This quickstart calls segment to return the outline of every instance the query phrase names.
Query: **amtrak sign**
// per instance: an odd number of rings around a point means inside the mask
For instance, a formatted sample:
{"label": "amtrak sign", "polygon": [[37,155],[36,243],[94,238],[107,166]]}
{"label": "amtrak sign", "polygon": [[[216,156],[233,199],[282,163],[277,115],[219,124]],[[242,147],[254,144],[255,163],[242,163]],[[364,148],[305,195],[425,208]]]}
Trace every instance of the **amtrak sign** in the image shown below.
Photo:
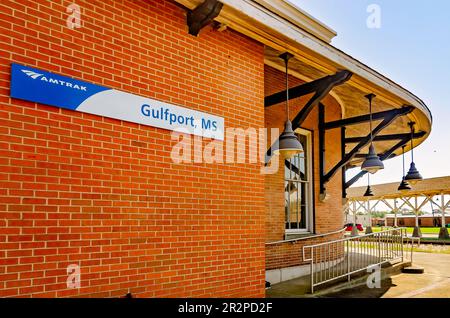
{"label": "amtrak sign", "polygon": [[13,63],[12,67],[11,90],[11,97],[76,111],[132,122],[155,127],[183,132],[209,138],[220,140],[224,140],[224,119],[210,114],[189,109],[160,101],[131,94],[52,73]]}

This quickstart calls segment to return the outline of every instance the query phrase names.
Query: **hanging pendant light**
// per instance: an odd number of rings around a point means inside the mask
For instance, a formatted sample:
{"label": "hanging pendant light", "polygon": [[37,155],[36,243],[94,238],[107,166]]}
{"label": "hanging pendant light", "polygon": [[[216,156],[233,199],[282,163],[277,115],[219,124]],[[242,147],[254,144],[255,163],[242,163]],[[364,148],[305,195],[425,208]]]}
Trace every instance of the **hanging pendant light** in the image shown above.
{"label": "hanging pendant light", "polygon": [[398,186],[398,191],[402,192],[406,192],[412,189],[408,182],[405,179],[405,146],[403,146],[402,148],[403,154],[402,152],[403,164],[403,168],[402,181],[399,187]]}
{"label": "hanging pendant light", "polygon": [[278,149],[275,149],[274,152],[277,155],[281,154],[284,158],[289,159],[296,155],[304,152],[303,147],[295,134],[292,128],[292,124],[290,120],[289,111],[289,81],[288,64],[293,55],[289,53],[285,53],[279,56],[285,61],[286,69],[286,93],[287,97],[286,102],[286,111],[287,119],[285,124],[285,128],[279,139]]}
{"label": "hanging pendant light", "polygon": [[372,174],[374,174],[380,170],[384,169],[384,165],[377,154],[376,155],[375,149],[373,145],[373,131],[372,127],[373,121],[372,104],[372,100],[376,97],[374,94],[370,94],[365,96],[369,101],[370,115],[370,139],[371,139],[370,143],[369,152],[366,158],[366,159],[362,165],[361,169],[368,172]]}
{"label": "hanging pendant light", "polygon": [[368,174],[368,186],[364,195],[364,197],[373,197],[374,195],[370,185],[370,174]]}
{"label": "hanging pendant light", "polygon": [[413,185],[417,184],[418,182],[423,180],[423,178],[417,169],[415,165],[414,158],[414,153],[413,144],[414,134],[415,128],[414,130],[415,123],[410,121],[409,125],[411,128],[411,151],[412,161],[408,173],[405,178],[406,181]]}

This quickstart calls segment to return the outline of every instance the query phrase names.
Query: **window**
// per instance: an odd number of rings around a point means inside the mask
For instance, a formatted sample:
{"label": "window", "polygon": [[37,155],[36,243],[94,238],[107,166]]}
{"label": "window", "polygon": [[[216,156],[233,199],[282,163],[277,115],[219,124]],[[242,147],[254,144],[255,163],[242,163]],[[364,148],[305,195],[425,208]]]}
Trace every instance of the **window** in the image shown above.
{"label": "window", "polygon": [[312,175],[312,170],[311,132],[301,130],[297,135],[304,149],[304,153],[297,155],[290,159],[285,161],[285,209],[286,231],[287,234],[307,233],[312,231],[312,216],[313,198]]}

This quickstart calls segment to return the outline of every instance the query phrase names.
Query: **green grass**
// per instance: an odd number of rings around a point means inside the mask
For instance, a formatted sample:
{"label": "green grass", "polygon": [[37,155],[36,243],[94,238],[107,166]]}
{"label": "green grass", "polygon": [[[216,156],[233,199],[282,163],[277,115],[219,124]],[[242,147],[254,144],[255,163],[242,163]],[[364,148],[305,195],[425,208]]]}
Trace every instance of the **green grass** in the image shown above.
{"label": "green grass", "polygon": [[[420,227],[422,234],[439,234],[440,230],[441,229],[439,227],[433,228]],[[407,233],[412,234],[414,230],[414,228],[412,227],[408,227],[407,229]],[[380,232],[382,228],[380,227],[373,227],[373,231],[376,232]],[[383,228],[384,230],[388,228]]]}
{"label": "green grass", "polygon": [[438,246],[434,245],[425,245],[425,244],[418,247],[414,247],[413,250],[415,252],[427,253],[440,254],[450,254],[450,246],[446,245],[442,245]]}

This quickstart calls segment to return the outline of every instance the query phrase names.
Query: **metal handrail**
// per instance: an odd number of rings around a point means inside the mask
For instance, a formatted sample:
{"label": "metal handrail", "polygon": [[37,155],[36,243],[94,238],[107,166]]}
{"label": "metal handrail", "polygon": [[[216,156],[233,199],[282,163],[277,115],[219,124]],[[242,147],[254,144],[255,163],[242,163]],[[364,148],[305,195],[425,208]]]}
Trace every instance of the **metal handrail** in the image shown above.
{"label": "metal handrail", "polygon": [[[365,238],[373,236],[380,234],[396,231],[407,230],[407,228],[395,228],[397,229],[392,229],[383,231],[366,234],[359,236],[354,236],[341,239],[337,240],[320,243],[313,245],[306,246],[302,249],[316,247],[326,245],[330,243],[341,242],[352,240]],[[304,261],[308,261],[311,259],[305,259],[304,257]]]}
{"label": "metal handrail", "polygon": [[[380,232],[325,242],[303,247],[303,261],[310,262],[311,292],[314,293],[314,287],[340,278],[347,277],[350,282],[352,275],[375,266],[379,266],[385,263],[397,260],[404,261],[404,238],[406,235],[406,228],[396,228]],[[310,258],[306,258],[306,251],[310,250]]]}

